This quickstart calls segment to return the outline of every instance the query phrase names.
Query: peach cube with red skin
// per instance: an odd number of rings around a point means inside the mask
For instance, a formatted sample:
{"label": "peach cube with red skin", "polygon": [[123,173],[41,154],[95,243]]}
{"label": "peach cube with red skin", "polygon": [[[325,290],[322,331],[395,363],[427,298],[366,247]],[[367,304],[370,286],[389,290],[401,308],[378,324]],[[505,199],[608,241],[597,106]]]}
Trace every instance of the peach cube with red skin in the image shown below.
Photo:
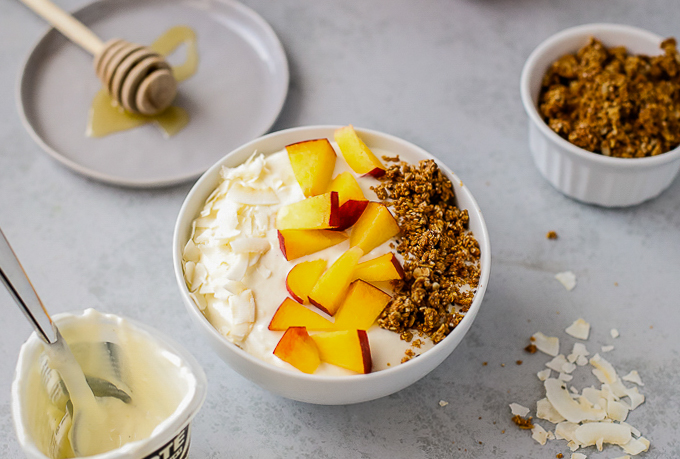
{"label": "peach cube with red skin", "polygon": [[296,229],[300,230],[323,229],[328,229],[333,228],[339,225],[338,218],[338,192],[331,191],[327,193],[309,198],[283,206],[278,211],[276,217],[276,229],[281,230],[289,230]]}
{"label": "peach cube with red skin", "polygon": [[398,234],[400,230],[398,223],[384,204],[376,202],[369,202],[366,208],[358,220],[353,227],[350,236],[350,247],[360,246],[365,254],[374,249]]}
{"label": "peach cube with red skin", "polygon": [[339,147],[344,158],[355,173],[363,175],[369,175],[377,178],[385,174],[385,168],[382,163],[373,153],[357,134],[352,125],[350,125],[336,130],[334,134],[335,140]]}
{"label": "peach cube with red skin", "polygon": [[326,192],[334,170],[337,155],[327,138],[303,141],[286,146],[287,153],[295,176],[305,196],[308,197],[315,196]]}
{"label": "peach cube with red skin", "polygon": [[320,353],[317,344],[310,336],[304,327],[290,327],[285,332],[273,352],[277,357],[293,366],[304,373],[311,374],[315,372],[320,363]]}
{"label": "peach cube with red skin", "polygon": [[343,300],[346,292],[352,279],[353,272],[359,260],[363,255],[363,250],[359,247],[355,247],[349,249],[337,259],[319,279],[308,296],[310,302],[324,312],[332,316],[336,312]]}
{"label": "peach cube with red skin", "polygon": [[278,236],[280,248],[286,260],[291,260],[320,251],[327,248],[338,244],[346,240],[347,236],[344,232],[340,232],[332,230],[278,230]]}
{"label": "peach cube with red skin", "polygon": [[309,303],[308,295],[318,280],[326,269],[327,263],[325,259],[319,259],[300,263],[294,266],[289,272],[286,279],[286,287],[291,296],[299,303]]}
{"label": "peach cube with red skin", "polygon": [[339,331],[323,332],[312,335],[312,339],[316,343],[321,361],[325,362],[360,373],[366,374],[371,372],[372,368],[372,362],[370,346],[367,334],[365,330],[343,330]]}
{"label": "peach cube with red skin", "polygon": [[357,265],[354,274],[354,279],[361,279],[368,282],[372,282],[396,280],[403,279],[405,275],[401,264],[394,253],[388,251],[388,253],[364,262]]}
{"label": "peach cube with red skin", "polygon": [[334,323],[315,312],[287,297],[281,304],[275,313],[270,322],[268,329],[274,331],[284,331],[291,327],[304,327],[308,330],[317,331],[325,331],[334,330]]}
{"label": "peach cube with red skin", "polygon": [[391,296],[378,288],[360,279],[353,282],[352,283],[343,302],[335,316],[335,325],[336,329],[359,329],[368,330],[374,323],[384,309],[391,300]]}
{"label": "peach cube with red skin", "polygon": [[343,172],[335,177],[330,184],[327,191],[337,191],[339,195],[339,205],[341,206],[349,200],[362,201],[367,201],[356,179],[351,172]]}

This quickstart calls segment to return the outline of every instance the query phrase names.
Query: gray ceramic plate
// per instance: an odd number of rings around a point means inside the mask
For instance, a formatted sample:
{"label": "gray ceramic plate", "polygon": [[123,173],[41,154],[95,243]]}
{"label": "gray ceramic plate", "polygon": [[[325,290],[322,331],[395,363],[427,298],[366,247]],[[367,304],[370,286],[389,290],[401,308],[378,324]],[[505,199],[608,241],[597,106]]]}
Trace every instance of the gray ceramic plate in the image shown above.
{"label": "gray ceramic plate", "polygon": [[197,177],[228,152],[266,132],[277,118],[287,95],[289,75],[285,53],[273,30],[259,15],[241,4],[228,0],[105,0],[90,4],[73,14],[104,40],[116,37],[147,45],[171,26],[188,25],[197,32],[200,63],[196,75],[181,83],[177,103],[189,112],[191,120],[188,126],[176,136],[165,139],[157,127],[149,125],[99,138],[89,138],[85,135],[88,113],[93,97],[100,86],[92,67],[92,57],[53,29],[49,30],[36,45],[28,57],[21,75],[18,93],[19,110],[26,128],[43,149],[62,164],[85,176],[116,185],[135,187],[156,187],[180,183]]}

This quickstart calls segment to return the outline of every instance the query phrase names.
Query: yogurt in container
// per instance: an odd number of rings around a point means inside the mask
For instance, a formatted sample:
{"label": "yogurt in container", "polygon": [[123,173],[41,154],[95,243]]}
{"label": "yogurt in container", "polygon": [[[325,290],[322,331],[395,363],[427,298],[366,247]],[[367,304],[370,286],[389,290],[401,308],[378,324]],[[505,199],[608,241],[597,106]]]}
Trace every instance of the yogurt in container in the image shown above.
{"label": "yogurt in container", "polygon": [[[34,332],[21,349],[12,386],[12,413],[18,438],[25,455],[31,459],[64,459],[73,456],[69,433],[70,429],[78,429],[79,456],[95,457],[99,459],[182,459],[187,457],[190,440],[190,422],[199,410],[206,396],[207,386],[206,376],[196,360],[186,351],[153,329],[135,321],[89,309],[81,313],[58,314],[53,318],[88,379],[88,383],[97,397],[95,403],[85,403],[81,393],[69,394],[53,361],[46,358],[45,345]],[[83,417],[96,422],[72,422],[73,404],[72,399],[80,411],[93,410]],[[67,368],[62,367],[61,372],[66,374]]]}

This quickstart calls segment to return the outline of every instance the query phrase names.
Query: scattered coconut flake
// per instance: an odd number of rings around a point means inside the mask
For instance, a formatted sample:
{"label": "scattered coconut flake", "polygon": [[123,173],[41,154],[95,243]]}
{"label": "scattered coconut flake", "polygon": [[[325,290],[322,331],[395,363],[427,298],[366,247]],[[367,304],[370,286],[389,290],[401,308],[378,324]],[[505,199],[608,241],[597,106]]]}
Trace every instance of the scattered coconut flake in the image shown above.
{"label": "scattered coconut flake", "polygon": [[532,438],[542,445],[546,444],[547,440],[556,438],[552,432],[546,430],[541,426],[536,424],[531,430],[532,432]]}
{"label": "scattered coconut flake", "polygon": [[616,458],[613,459],[631,459],[631,456],[630,455],[626,455],[624,456],[620,456]]}
{"label": "scattered coconut flake", "polygon": [[272,205],[277,204],[280,202],[278,197],[274,191],[270,189],[258,189],[244,186],[236,182],[229,190],[226,196],[228,200],[241,204],[254,205]]}
{"label": "scattered coconut flake", "polygon": [[585,446],[597,445],[598,451],[602,451],[602,447],[603,443],[613,444],[622,446],[628,443],[632,438],[631,432],[629,428],[620,424],[608,422],[590,422],[582,425],[577,428],[574,434],[578,442]]}
{"label": "scattered coconut flake", "polygon": [[578,391],[575,387],[572,386],[571,385],[570,390],[573,394],[578,395]]}
{"label": "scattered coconut flake", "polygon": [[547,398],[543,398],[537,402],[536,417],[540,419],[543,419],[555,424],[565,421],[565,418],[557,412]]}
{"label": "scattered coconut flake", "polygon": [[585,454],[579,453],[572,453],[571,458],[572,459],[587,459],[587,457]]}
{"label": "scattered coconut flake", "polygon": [[566,421],[558,423],[555,429],[555,435],[557,439],[563,439],[569,442],[576,442],[575,432],[579,425],[579,424]]}
{"label": "scattered coconut flake", "polygon": [[442,400],[439,401],[439,406],[442,407],[446,406],[450,403],[449,402]]}
{"label": "scattered coconut flake", "polygon": [[515,416],[526,417],[530,410],[529,408],[523,406],[516,403],[511,403],[509,406],[513,415]]}
{"label": "scattered coconut flake", "polygon": [[574,423],[579,423],[585,421],[599,421],[605,418],[606,412],[600,408],[596,408],[590,404],[585,398],[581,398],[578,402],[574,400],[566,389],[563,382],[557,379],[549,378],[544,383],[546,391],[546,397],[557,411],[567,420]]}
{"label": "scattered coconut flake", "polygon": [[620,335],[618,330],[614,328],[613,327],[610,331],[610,333],[611,337],[615,339],[619,337]]}
{"label": "scattered coconut flake", "polygon": [[612,345],[601,346],[601,351],[604,353],[612,351],[614,348],[614,346]]}
{"label": "scattered coconut flake", "polygon": [[577,357],[576,364],[579,366],[584,366],[588,364],[588,358],[585,356],[582,355]]}
{"label": "scattered coconut flake", "polygon": [[622,380],[634,383],[638,385],[639,386],[644,386],[644,385],[637,371],[635,370],[634,370],[629,373],[621,378]]}
{"label": "scattered coconut flake", "polygon": [[628,405],[623,402],[614,400],[609,400],[606,407],[607,417],[615,421],[621,422],[625,421],[629,411]]}
{"label": "scattered coconut flake", "polygon": [[540,381],[544,381],[550,377],[551,375],[551,369],[547,368],[543,370],[542,370],[537,373],[537,376]]}
{"label": "scattered coconut flake", "polygon": [[561,372],[562,373],[559,373],[558,379],[559,379],[566,382],[571,381],[573,378],[573,376],[569,374]]}
{"label": "scattered coconut flake", "polygon": [[554,357],[559,354],[559,339],[556,337],[549,337],[540,332],[536,332],[532,337],[532,342],[536,347],[540,351],[546,354]]}
{"label": "scattered coconut flake", "polygon": [[600,399],[603,398],[602,393],[599,389],[592,387],[587,387],[582,390],[582,395],[590,402],[594,405],[599,404]]}
{"label": "scattered coconut flake", "polygon": [[626,444],[622,446],[623,450],[627,453],[631,455],[636,455],[645,452],[649,449],[650,443],[646,438],[642,437],[636,439],[632,439]]}
{"label": "scattered coconut flake", "polygon": [[590,324],[581,318],[579,318],[568,327],[565,331],[566,333],[575,338],[583,340],[587,340],[589,335],[590,328]]}
{"label": "scattered coconut flake", "polygon": [[569,374],[570,373],[571,373],[576,369],[576,365],[572,363],[568,362],[562,366],[561,372]]}
{"label": "scattered coconut flake", "polygon": [[630,408],[632,410],[636,409],[640,404],[644,403],[645,399],[644,395],[640,394],[637,387],[630,388],[625,388],[625,394],[629,397],[631,405]]}
{"label": "scattered coconut flake", "polygon": [[598,379],[603,383],[612,384],[616,382],[619,379],[615,369],[609,362],[602,358],[599,354],[595,354],[589,361],[594,368],[593,372]]}
{"label": "scattered coconut flake", "polygon": [[557,372],[561,372],[564,365],[568,363],[564,355],[563,354],[559,354],[550,361],[545,364],[545,366]]}
{"label": "scattered coconut flake", "polygon": [[235,253],[263,253],[268,251],[271,247],[271,246],[267,238],[255,237],[242,237],[230,241],[231,250]]}
{"label": "scattered coconut flake", "polygon": [[554,277],[564,286],[567,291],[570,291],[574,289],[576,285],[576,278],[575,274],[571,271],[557,273]]}

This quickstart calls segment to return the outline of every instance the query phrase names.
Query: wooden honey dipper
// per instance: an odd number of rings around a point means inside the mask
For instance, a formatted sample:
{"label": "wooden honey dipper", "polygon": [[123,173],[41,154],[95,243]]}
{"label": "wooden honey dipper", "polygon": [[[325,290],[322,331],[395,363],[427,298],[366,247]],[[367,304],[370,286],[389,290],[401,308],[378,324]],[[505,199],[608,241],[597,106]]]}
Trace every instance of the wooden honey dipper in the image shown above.
{"label": "wooden honey dipper", "polygon": [[104,43],[88,28],[49,0],[20,0],[26,5],[46,20],[69,39],[94,55],[94,65],[96,74],[112,98],[127,111],[149,116],[157,114],[168,108],[176,96],[177,84],[170,66],[162,56],[148,47],[116,39]]}

